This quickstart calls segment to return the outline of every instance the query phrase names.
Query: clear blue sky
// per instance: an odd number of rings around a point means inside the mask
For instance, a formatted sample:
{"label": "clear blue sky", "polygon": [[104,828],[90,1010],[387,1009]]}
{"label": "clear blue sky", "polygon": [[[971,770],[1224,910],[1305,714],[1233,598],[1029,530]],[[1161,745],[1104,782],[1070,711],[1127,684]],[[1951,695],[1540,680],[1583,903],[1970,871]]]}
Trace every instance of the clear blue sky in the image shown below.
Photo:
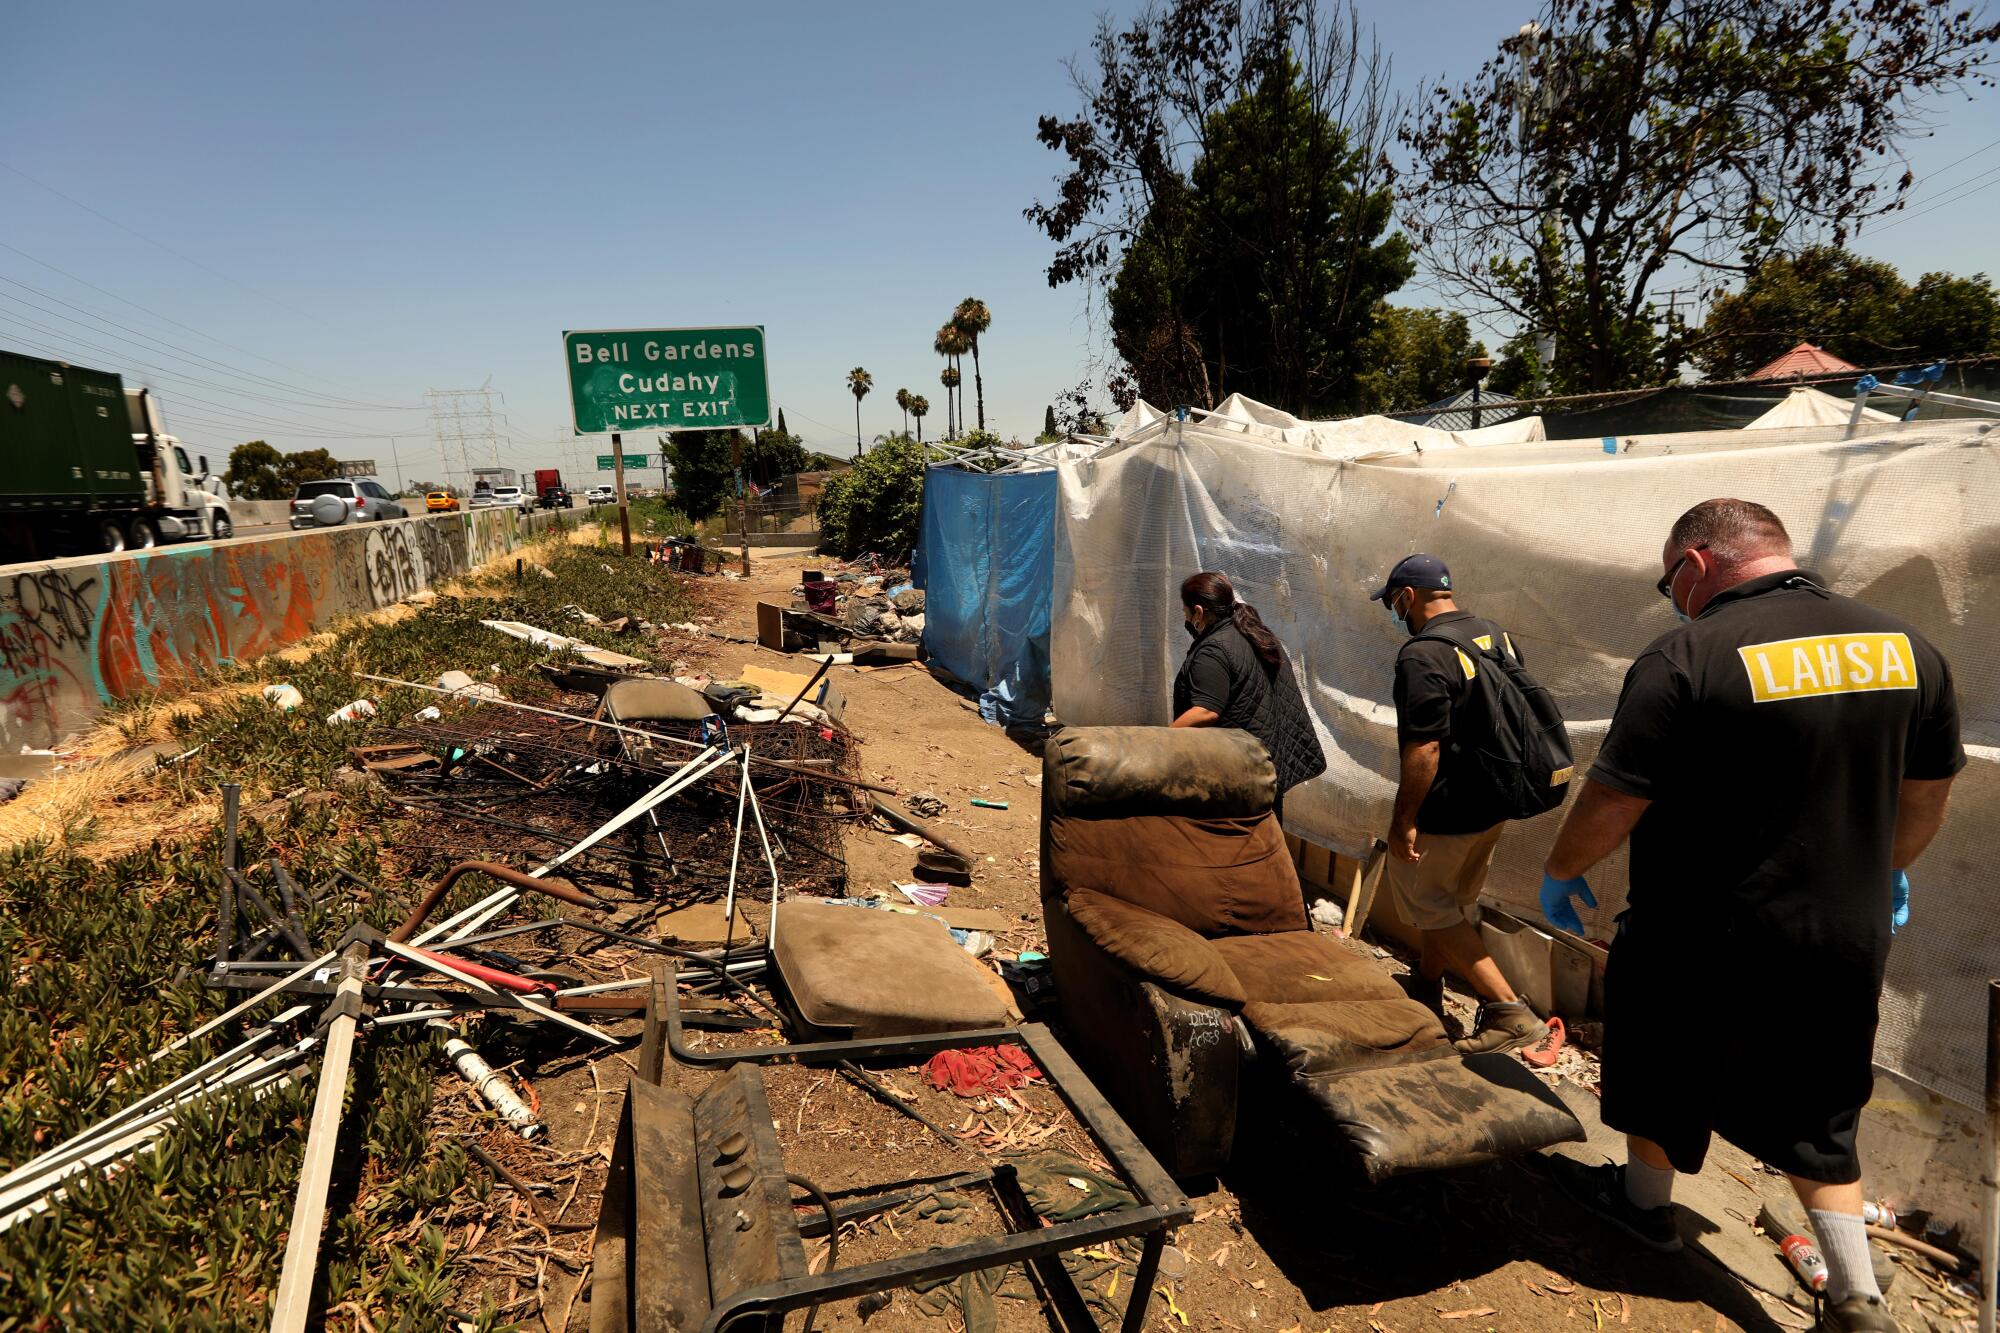
{"label": "clear blue sky", "polygon": [[[1076,107],[1062,59],[1087,46],[1093,11],[1047,0],[992,6],[890,5],[394,4],[367,2],[309,8],[266,4],[27,6],[9,15],[0,103],[0,346],[64,356],[158,386],[178,434],[217,456],[247,437],[390,462],[391,444],[411,476],[437,472],[424,391],[486,383],[504,394],[509,465],[578,465],[600,446],[568,439],[562,329],[752,323],[767,325],[775,399],[813,448],[852,450],[855,406],[842,385],[849,366],[866,365],[877,385],[861,410],[866,437],[900,426],[893,392],[904,385],[932,399],[931,431],[944,425],[933,333],[959,298],[977,294],[995,314],[983,349],[989,426],[1027,438],[1040,428],[1043,406],[1084,373],[1091,336],[1074,289],[1050,291],[1042,275],[1049,245],[1021,216],[1061,163],[1033,140],[1036,115]],[[1365,6],[1405,86],[1427,73],[1467,74],[1535,5],[1424,0]],[[1915,146],[1918,208],[2000,179],[2000,97],[1940,104],[1936,140]],[[1905,269],[1994,270],[1986,193],[1946,207],[1870,233],[1859,247]]]}

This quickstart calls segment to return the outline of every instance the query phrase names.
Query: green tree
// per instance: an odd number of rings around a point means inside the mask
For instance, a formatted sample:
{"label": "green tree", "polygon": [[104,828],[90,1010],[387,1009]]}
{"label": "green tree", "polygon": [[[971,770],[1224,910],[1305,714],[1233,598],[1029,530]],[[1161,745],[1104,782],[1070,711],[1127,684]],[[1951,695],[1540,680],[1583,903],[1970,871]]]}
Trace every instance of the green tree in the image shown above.
{"label": "green tree", "polygon": [[1926,361],[1943,357],[1968,357],[2000,350],[2000,297],[1984,272],[1961,278],[1940,271],[1921,275],[1901,308],[1900,340],[1909,359]]}
{"label": "green tree", "polygon": [[1374,307],[1413,273],[1406,242],[1385,234],[1390,218],[1386,65],[1353,9],[1313,0],[1167,0],[1122,29],[1102,19],[1092,47],[1096,68],[1077,71],[1084,104],[1077,118],[1042,117],[1038,139],[1069,160],[1052,202],[1031,205],[1026,214],[1057,246],[1046,274],[1052,286],[1079,281],[1104,294],[1115,345],[1135,384],[1120,376],[1114,402],[1139,393],[1162,404],[1201,403],[1237,390],[1308,415],[1346,405]]}
{"label": "green tree", "polygon": [[784,412],[781,406],[778,415],[777,429],[780,433],[789,434],[785,419]]}
{"label": "green tree", "polygon": [[1467,358],[1486,355],[1484,345],[1472,339],[1465,315],[1432,308],[1401,307],[1384,304],[1377,307],[1372,327],[1362,340],[1360,354],[1364,369],[1357,374],[1354,406],[1361,412],[1384,413],[1407,410],[1444,399],[1467,386]]}
{"label": "green tree", "polygon": [[948,365],[940,372],[940,383],[945,388],[947,411],[947,438],[951,438],[955,433],[957,422],[954,400],[960,383],[960,373],[955,367]]}
{"label": "green tree", "polygon": [[293,492],[287,488],[280,472],[283,456],[264,440],[254,440],[237,446],[231,451],[224,479],[235,497],[248,500],[290,499]]}
{"label": "green tree", "polygon": [[1045,407],[1045,417],[1041,433],[1036,438],[1036,443],[1040,444],[1060,441],[1065,437],[1058,428],[1054,406],[1051,404]]}
{"label": "green tree", "polygon": [[967,297],[955,308],[950,324],[963,335],[966,347],[970,350],[975,366],[975,393],[977,416],[977,428],[982,432],[986,431],[983,404],[983,380],[980,367],[979,340],[991,327],[991,313],[985,303],[977,298]]}
{"label": "green tree", "polygon": [[916,422],[916,436],[918,443],[922,444],[922,434],[923,420],[930,408],[929,400],[921,395],[912,394],[909,412]]}
{"label": "green tree", "polygon": [[285,454],[279,467],[279,474],[282,484],[282,498],[292,495],[300,483],[331,478],[342,475],[338,462],[327,449],[318,448]]}
{"label": "green tree", "polygon": [[844,557],[870,551],[898,560],[912,552],[917,539],[925,465],[943,456],[904,435],[892,435],[855,461],[854,466],[828,479],[821,493],[818,510],[822,547]]}
{"label": "green tree", "polygon": [[903,434],[909,434],[908,414],[911,397],[910,391],[906,388],[900,388],[896,391],[895,400],[903,414]]}
{"label": "green tree", "polygon": [[1108,298],[1114,346],[1139,375],[1142,395],[1164,402],[1207,402],[1237,391],[1312,417],[1350,408],[1375,307],[1414,273],[1406,240],[1386,236],[1393,196],[1331,118],[1315,111],[1297,64],[1280,58],[1256,87],[1210,117],[1203,152],[1192,167],[1185,192],[1169,191],[1128,252]]}
{"label": "green tree", "polygon": [[1910,293],[1894,266],[1829,246],[1813,246],[1791,256],[1772,256],[1751,273],[1740,291],[1717,297],[1699,331],[1690,340],[1692,358],[1707,377],[1719,379],[1740,378],[1805,340],[1856,364],[1880,364],[1901,358],[1901,309]]}
{"label": "green tree", "polygon": [[849,391],[854,396],[856,403],[856,435],[857,457],[863,450],[860,420],[861,400],[872,390],[873,382],[872,375],[863,368],[858,366],[848,373],[846,382]]}
{"label": "green tree", "polygon": [[798,438],[774,429],[759,429],[742,449],[742,466],[746,477],[767,488],[782,479],[807,469],[807,453]]}
{"label": "green tree", "polygon": [[691,520],[698,521],[714,515],[734,489],[734,461],[743,447],[742,435],[733,429],[702,431],[680,431],[660,436],[660,447],[670,469],[676,507]]}
{"label": "green tree", "polygon": [[1838,247],[1868,219],[1899,206],[1915,178],[1898,167],[1903,143],[1924,130],[1924,103],[1978,75],[2000,30],[1969,7],[1855,0],[1546,0],[1540,22],[1507,39],[1469,81],[1428,88],[1401,133],[1414,167],[1405,178],[1403,216],[1432,271],[1487,313],[1510,315],[1531,335],[1554,339],[1551,387],[1607,390],[1671,380],[1685,351],[1681,321],[1656,309],[1655,289],[1692,271],[1716,281],[1753,274],[1773,255],[1823,237]]}

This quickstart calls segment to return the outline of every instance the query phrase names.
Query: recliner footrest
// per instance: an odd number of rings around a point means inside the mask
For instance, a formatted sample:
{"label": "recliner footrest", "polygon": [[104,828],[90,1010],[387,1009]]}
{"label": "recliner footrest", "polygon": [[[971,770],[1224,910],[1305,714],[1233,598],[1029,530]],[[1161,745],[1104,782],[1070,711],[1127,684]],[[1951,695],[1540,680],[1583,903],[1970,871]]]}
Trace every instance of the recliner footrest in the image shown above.
{"label": "recliner footrest", "polygon": [[1513,1056],[1490,1054],[1462,1056],[1442,1054],[1435,1058],[1372,1068],[1295,1076],[1291,1081],[1342,1136],[1353,1151],[1361,1174],[1372,1183],[1410,1172],[1456,1168],[1514,1156],[1561,1142],[1583,1140],[1585,1130],[1560,1099]]}

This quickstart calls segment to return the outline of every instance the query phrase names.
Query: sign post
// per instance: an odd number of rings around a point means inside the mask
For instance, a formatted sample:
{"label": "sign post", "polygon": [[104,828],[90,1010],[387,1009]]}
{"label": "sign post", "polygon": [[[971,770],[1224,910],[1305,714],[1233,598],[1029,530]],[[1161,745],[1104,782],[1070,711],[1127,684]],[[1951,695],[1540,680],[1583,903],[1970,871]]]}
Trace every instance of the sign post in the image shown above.
{"label": "sign post", "polygon": [[771,421],[763,326],[740,327],[566,331],[562,338],[577,434],[610,434],[623,550],[630,555],[629,512],[625,489],[622,432],[628,429],[691,430],[764,427]]}
{"label": "sign post", "polygon": [[629,557],[631,553],[631,543],[628,502],[626,493],[624,475],[624,460],[620,434],[615,432],[611,436],[614,462],[614,486],[621,533],[621,549],[623,555]]}

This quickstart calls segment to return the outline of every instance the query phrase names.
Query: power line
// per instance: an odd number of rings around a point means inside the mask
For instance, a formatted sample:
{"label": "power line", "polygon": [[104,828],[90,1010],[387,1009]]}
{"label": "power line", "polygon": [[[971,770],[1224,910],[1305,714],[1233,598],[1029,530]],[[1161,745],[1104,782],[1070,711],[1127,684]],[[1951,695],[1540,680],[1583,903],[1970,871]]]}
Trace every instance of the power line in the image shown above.
{"label": "power line", "polygon": [[2000,183],[2000,179],[1987,180],[1985,184],[1968,189],[1962,188],[1987,177],[2000,176],[2000,166],[1971,177],[1952,188],[1963,191],[1931,203],[1928,207],[1909,213],[1903,214],[1875,229],[1875,235],[1951,204],[1962,200]]}
{"label": "power line", "polygon": [[[290,384],[214,359],[94,313],[34,286],[0,274],[0,282],[25,290],[83,315],[94,323],[108,326],[171,352],[200,365],[261,382],[294,394],[328,401],[308,405],[343,411],[382,411],[415,412],[415,406],[362,405],[314,390]],[[0,296],[37,309],[50,316],[86,327],[83,322],[0,291]]]}
{"label": "power line", "polygon": [[[239,353],[290,372],[331,383],[326,377],[317,375],[244,348],[153,310],[117,293],[110,291],[0,239],[0,248],[12,253],[71,281],[173,326]],[[376,406],[349,399],[355,406]]]}
{"label": "power line", "polygon": [[281,309],[307,319],[331,332],[340,332],[308,312],[290,305],[170,246],[34,177],[5,162],[0,162],[0,167],[93,216],[213,276],[254,295]]}

